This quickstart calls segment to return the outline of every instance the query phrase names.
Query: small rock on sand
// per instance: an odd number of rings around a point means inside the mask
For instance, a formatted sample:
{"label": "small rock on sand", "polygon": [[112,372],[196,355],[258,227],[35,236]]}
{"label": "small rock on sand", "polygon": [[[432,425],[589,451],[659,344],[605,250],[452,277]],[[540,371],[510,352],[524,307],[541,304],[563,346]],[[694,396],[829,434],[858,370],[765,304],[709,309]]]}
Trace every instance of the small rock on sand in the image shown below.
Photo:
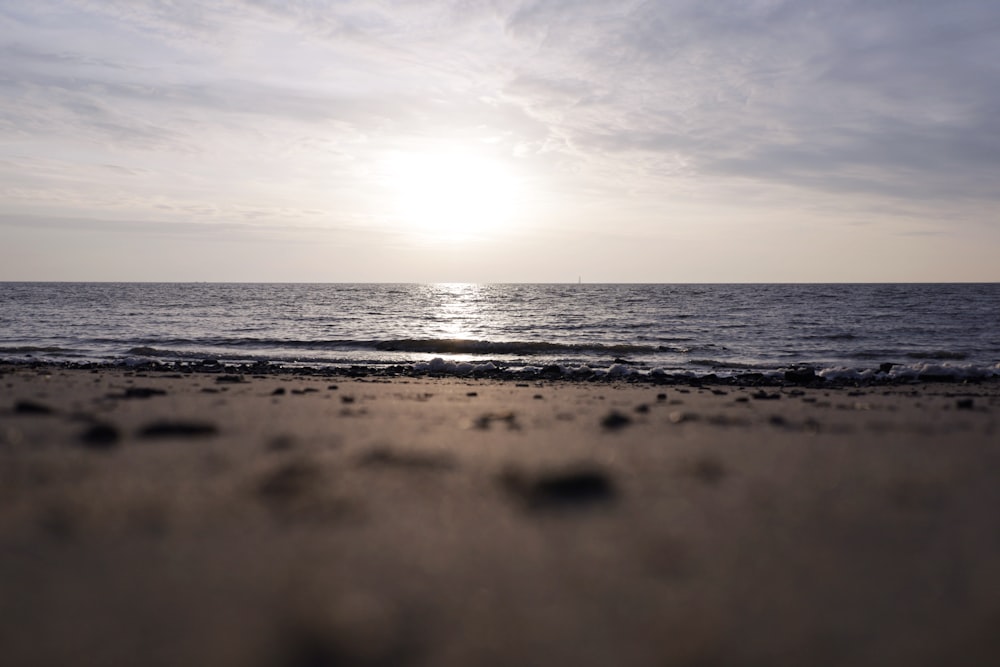
{"label": "small rock on sand", "polygon": [[609,504],[617,498],[617,491],[609,474],[597,467],[587,465],[556,472],[541,473],[533,476],[516,470],[507,470],[501,476],[500,481],[507,491],[531,510],[551,510],[581,508]]}
{"label": "small rock on sand", "polygon": [[121,435],[117,428],[109,424],[103,423],[96,423],[87,428],[80,436],[80,440],[85,446],[95,449],[105,449],[113,447],[120,441]]}
{"label": "small rock on sand", "polygon": [[121,397],[128,399],[146,399],[155,396],[166,395],[166,391],[161,389],[146,387],[127,387]]}
{"label": "small rock on sand", "polygon": [[29,415],[48,415],[53,413],[54,411],[50,406],[30,400],[21,400],[16,403],[14,407],[14,412],[18,414]]}
{"label": "small rock on sand", "polygon": [[602,427],[609,430],[616,430],[624,427],[631,423],[631,418],[617,411],[612,411],[604,417],[601,422]]}
{"label": "small rock on sand", "polygon": [[217,426],[207,422],[169,421],[157,421],[149,424],[142,428],[139,433],[141,437],[151,438],[182,437],[186,438],[211,436],[218,434]]}
{"label": "small rock on sand", "polygon": [[454,468],[454,463],[451,458],[445,455],[425,452],[403,452],[395,451],[386,447],[377,447],[361,455],[359,459],[359,465],[363,467],[381,467],[420,470],[448,470]]}

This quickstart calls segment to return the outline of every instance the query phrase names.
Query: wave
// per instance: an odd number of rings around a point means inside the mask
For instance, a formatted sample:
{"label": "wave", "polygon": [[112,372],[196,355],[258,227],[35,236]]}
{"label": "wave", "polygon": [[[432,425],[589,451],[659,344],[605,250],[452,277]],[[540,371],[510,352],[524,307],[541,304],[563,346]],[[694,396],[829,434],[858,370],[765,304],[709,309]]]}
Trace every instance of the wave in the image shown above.
{"label": "wave", "polygon": [[36,353],[40,352],[49,353],[57,353],[74,352],[74,350],[57,346],[12,346],[10,347],[0,347],[0,354],[15,354]]}
{"label": "wave", "polygon": [[732,362],[710,359],[690,359],[685,364],[696,366],[724,369],[749,369],[758,368],[760,365],[749,364],[737,362]]}
{"label": "wave", "polygon": [[399,352],[441,354],[511,355],[526,356],[583,353],[587,354],[634,355],[665,353],[685,353],[690,349],[665,345],[650,345],[626,343],[569,343],[542,341],[497,341],[466,339],[407,338],[380,340],[304,340],[237,338],[207,338],[198,340],[186,339],[170,339],[133,341],[144,343],[129,349],[128,354],[144,356],[170,356],[187,355],[191,353],[171,348],[276,349],[325,351],[368,350],[383,352]]}
{"label": "wave", "polygon": [[624,354],[648,354],[660,352],[671,352],[677,350],[666,346],[634,344],[566,343],[540,341],[497,341],[458,339],[398,339],[383,341],[370,341],[366,344],[379,351],[391,351],[456,354],[485,354],[523,355],[525,356],[564,353],[603,353],[619,355]]}
{"label": "wave", "polygon": [[925,352],[921,351],[907,353],[905,356],[912,359],[940,360],[964,360],[969,356],[965,353],[942,350]]}
{"label": "wave", "polygon": [[858,340],[861,336],[853,333],[845,332],[840,333],[823,334],[813,335],[809,335],[803,336],[804,339],[809,340],[819,340],[842,341]]}

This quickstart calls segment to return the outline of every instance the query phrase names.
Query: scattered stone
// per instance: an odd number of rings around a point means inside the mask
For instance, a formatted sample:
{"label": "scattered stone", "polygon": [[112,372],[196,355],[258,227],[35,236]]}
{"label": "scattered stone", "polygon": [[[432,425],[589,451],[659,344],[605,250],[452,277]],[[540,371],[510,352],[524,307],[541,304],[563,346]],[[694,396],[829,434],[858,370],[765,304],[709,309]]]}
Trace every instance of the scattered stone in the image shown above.
{"label": "scattered stone", "polygon": [[517,421],[515,413],[510,412],[504,413],[487,413],[477,418],[473,423],[473,427],[482,430],[488,430],[494,421],[498,421],[505,422],[509,430],[518,430],[520,426]]}
{"label": "scattered stone", "polygon": [[756,400],[777,400],[781,399],[781,393],[772,393],[770,394],[763,390],[759,390],[759,391],[752,394],[751,397]]}
{"label": "scattered stone", "polygon": [[544,397],[540,394],[536,394],[532,396],[534,400],[543,400]]}
{"label": "scattered stone", "polygon": [[220,389],[206,387],[201,389],[201,393],[213,394],[217,394],[220,393]]}
{"label": "scattered stone", "polygon": [[891,370],[895,364],[886,362],[879,365],[879,373],[888,374]]}
{"label": "scattered stone", "polygon": [[351,404],[355,402],[355,398],[352,396],[344,395],[340,397],[343,404]]}
{"label": "scattered stone", "polygon": [[610,504],[616,500],[617,492],[611,477],[602,469],[592,466],[580,466],[565,471],[545,473],[533,476],[511,469],[502,474],[500,480],[506,490],[529,509],[535,511],[580,509]]}
{"label": "scattered stone", "polygon": [[645,414],[650,412],[650,407],[646,404],[640,404],[634,408],[634,412],[641,414]]}
{"label": "scattered stone", "polygon": [[314,465],[304,461],[295,461],[283,465],[271,471],[262,478],[257,487],[257,493],[266,503],[284,505],[304,495],[319,483],[320,477],[320,470]]}
{"label": "scattered stone", "polygon": [[478,395],[478,393],[474,391],[469,391],[471,392],[467,392],[466,395],[468,397],[477,397]]}
{"label": "scattered stone", "polygon": [[166,395],[166,391],[161,389],[148,387],[128,387],[121,396],[122,398],[129,399],[147,399],[154,396]]}
{"label": "scattered stone", "polygon": [[787,426],[788,424],[787,420],[783,417],[779,415],[771,415],[769,418],[769,422],[772,426],[783,427]]}
{"label": "scattered stone", "polygon": [[741,403],[745,403],[749,402],[749,398],[745,396],[741,396],[734,399],[734,402]]}
{"label": "scattered stone", "polygon": [[86,447],[97,449],[106,449],[116,446],[120,440],[121,436],[119,430],[115,427],[109,424],[103,423],[96,423],[85,430],[80,436],[81,441]]}
{"label": "scattered stone", "polygon": [[140,430],[139,435],[146,438],[182,437],[187,438],[212,436],[217,434],[218,430],[215,425],[204,422],[170,421],[159,421],[148,424]]}
{"label": "scattered stone", "polygon": [[714,395],[721,396],[728,395],[728,392],[723,390],[716,389],[712,389],[711,392]]}
{"label": "scattered stone", "polygon": [[55,411],[49,406],[38,402],[27,400],[21,400],[16,402],[14,409],[14,413],[25,415],[48,415],[53,413]]}
{"label": "scattered stone", "polygon": [[286,393],[286,389],[282,387],[281,387],[274,389],[271,394],[272,396],[285,395]]}
{"label": "scattered stone", "polygon": [[667,398],[667,394],[665,393],[658,393],[656,397],[657,401],[661,402],[666,400]]}
{"label": "scattered stone", "polygon": [[784,377],[785,382],[796,384],[811,384],[820,380],[819,376],[817,376],[814,369],[809,367],[804,367],[786,371],[785,370]]}
{"label": "scattered stone", "polygon": [[956,408],[960,410],[972,410],[974,407],[974,400],[971,398],[964,398],[956,400]]}
{"label": "scattered stone", "polygon": [[668,418],[671,423],[676,424],[687,422],[698,421],[698,415],[690,412],[674,411],[669,414]]}
{"label": "scattered stone", "polygon": [[292,389],[291,393],[294,395],[303,395],[311,393],[316,393],[320,390],[310,387],[299,389]]}
{"label": "scattered stone", "polygon": [[359,458],[358,463],[361,467],[379,467],[398,468],[416,470],[449,470],[454,468],[454,461],[445,455],[422,452],[398,452],[386,447],[377,447],[365,453]]}
{"label": "scattered stone", "polygon": [[216,382],[221,384],[224,383],[234,384],[247,382],[246,381],[243,375],[221,375],[216,378]]}
{"label": "scattered stone", "polygon": [[335,391],[339,389],[339,386],[336,384],[330,384],[332,385],[328,385],[327,389],[333,391]]}
{"label": "scattered stone", "polygon": [[601,420],[602,427],[608,430],[615,430],[623,428],[631,423],[631,418],[617,411],[613,410]]}

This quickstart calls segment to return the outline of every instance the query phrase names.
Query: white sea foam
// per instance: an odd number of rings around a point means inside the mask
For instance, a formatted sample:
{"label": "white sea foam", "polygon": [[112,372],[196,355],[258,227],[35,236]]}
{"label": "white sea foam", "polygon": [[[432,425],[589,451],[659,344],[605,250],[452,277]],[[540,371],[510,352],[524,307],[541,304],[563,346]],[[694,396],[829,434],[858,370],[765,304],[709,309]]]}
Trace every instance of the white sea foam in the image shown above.
{"label": "white sea foam", "polygon": [[424,372],[459,375],[464,375],[491,372],[497,370],[496,364],[489,362],[482,363],[458,362],[444,359],[440,357],[436,357],[427,362],[419,362],[415,363],[411,366],[414,371],[419,372]]}

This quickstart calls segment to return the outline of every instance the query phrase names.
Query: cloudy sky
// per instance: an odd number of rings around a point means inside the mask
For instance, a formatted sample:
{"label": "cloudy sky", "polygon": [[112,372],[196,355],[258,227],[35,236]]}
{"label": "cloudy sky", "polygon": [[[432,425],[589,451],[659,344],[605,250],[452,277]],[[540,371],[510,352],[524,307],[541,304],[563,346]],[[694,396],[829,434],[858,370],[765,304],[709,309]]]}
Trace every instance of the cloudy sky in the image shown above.
{"label": "cloudy sky", "polygon": [[1000,4],[994,0],[660,0],[457,0],[434,2],[372,0],[0,0],[0,280],[385,281],[592,282],[1000,281]]}

